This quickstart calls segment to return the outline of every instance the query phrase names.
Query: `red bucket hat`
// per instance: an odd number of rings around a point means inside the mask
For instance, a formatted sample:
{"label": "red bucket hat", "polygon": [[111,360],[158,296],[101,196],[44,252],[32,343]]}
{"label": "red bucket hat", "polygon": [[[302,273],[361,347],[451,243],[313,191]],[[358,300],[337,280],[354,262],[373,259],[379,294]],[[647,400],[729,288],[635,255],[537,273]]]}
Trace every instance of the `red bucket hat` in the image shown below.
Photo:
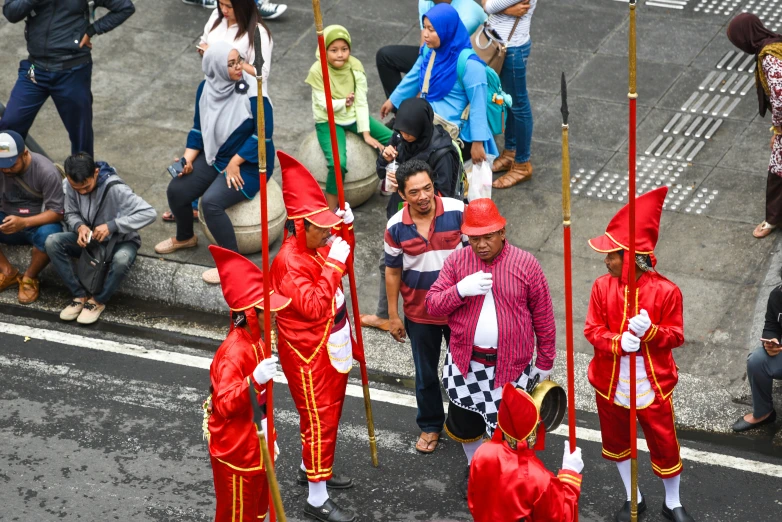
{"label": "red bucket hat", "polygon": [[[636,200],[636,221],[635,225],[636,239],[636,254],[652,254],[658,240],[660,223],[664,201],[667,194],[668,188],[664,186],[639,196]],[[621,208],[608,224],[605,234],[587,241],[591,248],[598,252],[607,253],[622,250],[629,250],[629,203]]]}
{"label": "red bucket hat", "polygon": [[464,214],[464,220],[460,231],[467,236],[479,236],[500,230],[506,226],[506,220],[500,214],[494,202],[489,198],[480,198],[474,200],[467,205]]}
{"label": "red bucket hat", "polygon": [[[223,295],[230,309],[235,312],[244,311],[256,307],[263,309],[265,305],[263,291],[263,273],[256,265],[240,254],[218,246],[210,245],[209,249],[215,261],[220,278]],[[276,312],[290,305],[291,299],[283,296],[270,289],[270,310]]]}
{"label": "red bucket hat", "polygon": [[283,197],[289,219],[293,220],[300,219],[306,219],[318,227],[331,228],[342,222],[342,218],[338,217],[329,207],[321,189],[312,174],[297,160],[284,152],[278,151],[277,153],[280,163],[282,175],[282,187]]}

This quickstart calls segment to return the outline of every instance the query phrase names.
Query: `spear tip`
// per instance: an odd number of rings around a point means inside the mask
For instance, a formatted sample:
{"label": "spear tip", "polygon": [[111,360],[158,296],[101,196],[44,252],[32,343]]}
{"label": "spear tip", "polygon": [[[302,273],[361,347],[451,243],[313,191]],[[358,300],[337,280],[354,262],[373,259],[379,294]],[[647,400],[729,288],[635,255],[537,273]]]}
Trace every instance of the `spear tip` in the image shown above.
{"label": "spear tip", "polygon": [[260,31],[262,30],[260,23],[253,36],[253,46],[255,53],[255,59],[253,64],[256,70],[256,77],[260,78],[262,74],[262,68],[264,64],[262,49],[262,43]]}
{"label": "spear tip", "polygon": [[568,116],[569,114],[567,102],[567,86],[566,81],[565,74],[566,73],[562,72],[561,77],[561,100],[562,98],[561,110],[563,121],[563,125],[568,125]]}

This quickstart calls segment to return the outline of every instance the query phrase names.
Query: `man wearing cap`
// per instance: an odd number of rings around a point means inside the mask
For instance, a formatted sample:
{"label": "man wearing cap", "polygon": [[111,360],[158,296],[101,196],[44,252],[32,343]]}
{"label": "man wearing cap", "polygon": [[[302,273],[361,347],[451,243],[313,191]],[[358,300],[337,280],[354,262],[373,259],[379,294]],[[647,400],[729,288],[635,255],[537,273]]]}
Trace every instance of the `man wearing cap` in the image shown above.
{"label": "man wearing cap", "polygon": [[[264,358],[265,348],[261,338],[263,321],[258,319],[266,305],[263,293],[263,274],[257,266],[242,256],[229,250],[213,245],[209,247],[217,267],[224,297],[231,311],[230,333],[218,349],[210,366],[210,396],[204,404],[205,436],[208,440],[216,497],[216,509],[215,522],[255,522],[266,519],[269,493],[258,433],[262,428],[270,447],[275,447],[275,458],[279,451],[266,429],[265,414],[259,426],[255,424],[253,400],[257,401],[264,414],[266,408],[266,383],[273,379],[276,372],[277,357]],[[291,300],[277,293],[272,293],[268,304],[274,314],[289,305]]]}
{"label": "man wearing cap", "polygon": [[[277,314],[279,338],[278,353],[295,404],[300,416],[302,460],[298,476],[298,483],[308,485],[309,493],[304,509],[305,516],[326,522],[350,522],[356,519],[353,512],[338,506],[328,495],[327,487],[345,489],[353,486],[352,479],[336,476],[333,472],[337,433],[346,391],[348,376],[353,364],[353,343],[341,282],[354,241],[352,229],[353,215],[349,207],[336,213],[329,208],[323,193],[311,173],[294,158],[282,152],[278,152],[282,174],[282,190],[288,216],[287,230],[293,234],[285,238],[271,268],[271,282],[274,290],[291,298],[291,305]],[[331,235],[342,230],[341,226],[348,226],[348,242],[338,237],[328,246]]]}
{"label": "man wearing cap", "polygon": [[21,136],[13,131],[0,132],[0,188],[2,203],[0,210],[0,243],[11,245],[32,245],[32,257],[27,269],[22,275],[0,251],[0,292],[18,283],[18,303],[29,304],[37,300],[39,295],[39,274],[50,261],[45,248],[47,236],[62,232],[61,222],[64,210],[64,197],[61,174],[49,159],[27,149]]}
{"label": "man wearing cap", "polygon": [[[661,187],[636,198],[636,251],[632,256],[628,253],[629,235],[629,208],[626,204],[611,220],[604,235],[589,240],[590,248],[606,254],[605,263],[608,273],[596,279],[593,285],[584,330],[585,337],[594,346],[594,357],[589,365],[588,378],[595,391],[602,436],[603,457],[616,462],[626,490],[627,500],[614,518],[621,522],[630,520],[631,477],[629,400],[630,396],[630,353],[636,352],[636,412],[649,447],[653,472],[662,479],[665,489],[665,500],[662,506],[662,514],[666,519],[681,522],[693,521],[680,503],[679,488],[682,465],[674,421],[672,394],[679,377],[672,351],[684,343],[682,293],[676,285],[655,271],[656,259],[653,252],[657,242],[663,205],[668,187]],[[636,295],[627,298],[630,261],[636,265]],[[638,514],[646,510],[645,498],[638,490]]]}
{"label": "man wearing cap", "polygon": [[[470,463],[487,430],[491,435],[497,424],[497,414],[504,384],[511,383],[517,387],[525,387],[529,378],[546,379],[552,370],[556,353],[555,346],[556,332],[552,303],[546,278],[538,262],[532,254],[509,244],[506,240],[506,222],[490,198],[475,199],[467,206],[461,231],[469,237],[470,248],[457,251],[447,258],[437,280],[426,295],[426,306],[433,316],[447,316],[451,335],[442,381],[451,402],[445,429],[454,440],[462,442],[468,463],[461,487],[466,498]],[[531,359],[536,350],[537,355],[534,366]]]}
{"label": "man wearing cap", "polygon": [[[425,307],[425,295],[437,277],[447,255],[466,246],[466,238],[460,233],[465,203],[452,198],[436,196],[432,169],[425,161],[414,159],[401,164],[396,174],[399,194],[407,204],[389,219],[384,237],[386,285],[391,335],[399,342],[403,342],[406,336],[410,337],[415,368],[415,376],[417,411],[416,421],[421,431],[415,447],[420,453],[431,453],[436,449],[445,419],[438,368],[443,338],[447,344],[450,337],[447,317],[440,314],[430,314]],[[399,318],[398,301],[400,294],[403,300],[404,322]]]}
{"label": "man wearing cap", "polygon": [[570,522],[577,519],[577,505],[581,490],[583,462],[580,447],[572,453],[566,439],[562,468],[556,476],[545,468],[544,464],[536,457],[536,451],[544,451],[546,428],[540,420],[540,410],[530,395],[509,383],[504,386],[497,419],[499,429],[495,430],[492,440],[484,444],[476,451],[471,466],[468,505],[475,522],[519,521],[523,520],[527,522],[544,521]]}

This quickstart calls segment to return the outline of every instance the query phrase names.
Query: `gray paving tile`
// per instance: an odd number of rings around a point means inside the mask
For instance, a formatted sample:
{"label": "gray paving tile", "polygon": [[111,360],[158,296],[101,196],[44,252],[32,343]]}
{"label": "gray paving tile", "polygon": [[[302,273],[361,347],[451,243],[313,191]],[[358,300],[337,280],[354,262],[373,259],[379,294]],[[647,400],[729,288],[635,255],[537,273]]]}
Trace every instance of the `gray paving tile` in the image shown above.
{"label": "gray paving tile", "polygon": [[[538,43],[558,48],[579,51],[596,51],[607,36],[618,29],[622,24],[626,14],[617,10],[596,11],[571,3],[569,5],[559,4],[548,6],[540,5],[535,11],[531,27],[531,34],[534,44]],[[589,19],[589,23],[584,23],[585,19]]]}
{"label": "gray paving tile", "polygon": [[[704,90],[699,89],[700,84],[708,77],[709,71],[691,68],[683,73],[657,105],[659,107],[678,110],[686,103],[693,93],[698,92],[698,99],[704,95],[708,95],[707,101],[701,106],[702,110],[710,99],[716,95],[723,96],[727,93],[720,93],[718,88],[715,92],[709,92],[708,87]],[[730,112],[728,119],[750,122],[757,114],[757,102],[755,96],[750,93],[744,96],[728,94],[732,99],[741,98],[739,104]],[[727,109],[732,100],[722,110]]]}
{"label": "gray paving tile", "polygon": [[527,85],[529,89],[555,93],[560,91],[561,79],[561,73],[565,72],[567,81],[571,82],[579,73],[583,67],[587,66],[594,55],[591,53],[575,51],[564,53],[559,49],[538,43],[534,40],[528,62]]}
{"label": "gray paving tile", "polygon": [[732,145],[718,165],[720,167],[748,172],[759,177],[766,178],[770,157],[770,141],[769,122],[758,122],[750,124],[742,134],[735,137]]}
{"label": "gray paving tile", "polygon": [[720,190],[715,200],[704,209],[704,214],[722,219],[739,221],[751,225],[747,230],[749,230],[765,218],[765,209],[766,183],[765,177],[749,175],[744,172],[719,168],[715,168],[702,185],[712,190]]}

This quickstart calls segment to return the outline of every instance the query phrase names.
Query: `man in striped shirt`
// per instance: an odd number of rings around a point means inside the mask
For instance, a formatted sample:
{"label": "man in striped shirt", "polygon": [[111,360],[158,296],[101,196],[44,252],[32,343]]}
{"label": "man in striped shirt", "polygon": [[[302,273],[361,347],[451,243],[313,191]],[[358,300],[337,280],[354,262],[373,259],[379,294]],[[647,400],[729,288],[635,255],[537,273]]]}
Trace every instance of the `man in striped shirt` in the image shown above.
{"label": "man in striped shirt", "polygon": [[[404,342],[406,334],[410,337],[416,374],[417,423],[422,432],[415,446],[420,453],[432,453],[436,448],[445,419],[438,375],[438,368],[442,340],[449,342],[450,332],[447,317],[428,314],[425,304],[426,293],[437,278],[445,260],[451,253],[466,246],[466,239],[460,231],[465,204],[455,199],[435,195],[432,172],[428,164],[420,160],[410,160],[401,165],[396,174],[399,193],[407,204],[388,221],[385,237],[386,284],[391,335],[399,342]],[[405,318],[403,323],[398,314],[398,299],[401,292]]]}
{"label": "man in striped shirt", "polygon": [[[428,313],[437,316],[447,316],[451,334],[442,380],[451,402],[445,428],[450,437],[462,443],[468,463],[460,489],[466,498],[471,458],[481,443],[486,430],[491,435],[497,425],[497,415],[504,385],[509,382],[524,389],[528,380],[538,376],[542,380],[548,377],[554,365],[556,336],[553,309],[547,281],[539,264],[533,255],[509,244],[505,237],[506,222],[490,198],[474,199],[466,209],[461,231],[469,237],[470,248],[458,251],[447,259],[426,297]],[[532,358],[537,345],[537,358],[533,367]]]}

